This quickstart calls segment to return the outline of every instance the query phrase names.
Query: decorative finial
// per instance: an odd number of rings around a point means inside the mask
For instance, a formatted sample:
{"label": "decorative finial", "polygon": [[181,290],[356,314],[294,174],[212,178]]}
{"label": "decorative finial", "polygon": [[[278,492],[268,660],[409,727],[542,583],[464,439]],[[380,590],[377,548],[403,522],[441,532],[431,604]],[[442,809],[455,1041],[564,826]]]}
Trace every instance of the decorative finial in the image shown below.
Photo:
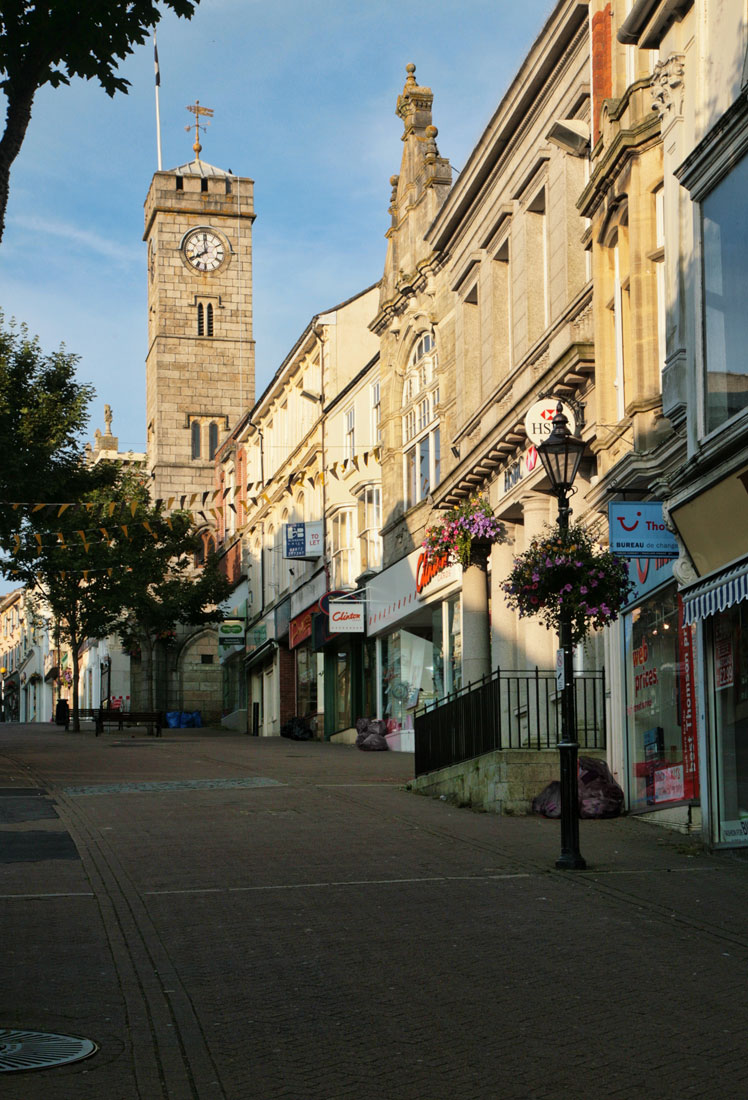
{"label": "decorative finial", "polygon": [[105,404],[104,409],[104,416],[106,432],[106,435],[111,435],[112,419],[112,410],[110,404]]}
{"label": "decorative finial", "polygon": [[416,83],[415,77],[416,65],[413,63],[408,63],[406,66],[406,71],[408,74],[406,81],[406,87],[410,86],[414,86]]}
{"label": "decorative finial", "polygon": [[[196,98],[195,105],[187,105],[186,109],[195,115],[195,121],[194,125],[195,131],[195,141],[193,145],[193,149],[197,160],[200,161],[200,152],[203,150],[199,140],[199,133],[200,129],[206,129],[209,122],[204,125],[200,125],[200,117],[204,116],[209,119],[213,117],[214,110],[200,106],[199,102]],[[192,123],[184,128],[188,133],[192,128]]]}

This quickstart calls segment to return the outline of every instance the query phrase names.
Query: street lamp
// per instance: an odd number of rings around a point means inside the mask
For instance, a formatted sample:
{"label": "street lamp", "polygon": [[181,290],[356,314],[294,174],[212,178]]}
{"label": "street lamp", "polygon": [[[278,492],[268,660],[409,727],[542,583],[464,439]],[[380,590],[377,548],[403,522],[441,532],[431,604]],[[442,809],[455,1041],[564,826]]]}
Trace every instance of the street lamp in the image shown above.
{"label": "street lamp", "polygon": [[[579,850],[578,787],[577,779],[578,763],[578,750],[573,678],[573,657],[571,611],[566,605],[562,605],[559,623],[559,642],[563,657],[563,676],[561,722],[562,741],[558,744],[560,763],[561,809],[561,854],[555,863],[558,869],[585,869],[586,863]],[[558,502],[558,528],[563,533],[568,531],[570,510],[568,500],[586,446],[583,440],[572,435],[559,400],[553,420],[552,430],[547,439],[537,445],[537,451]]]}

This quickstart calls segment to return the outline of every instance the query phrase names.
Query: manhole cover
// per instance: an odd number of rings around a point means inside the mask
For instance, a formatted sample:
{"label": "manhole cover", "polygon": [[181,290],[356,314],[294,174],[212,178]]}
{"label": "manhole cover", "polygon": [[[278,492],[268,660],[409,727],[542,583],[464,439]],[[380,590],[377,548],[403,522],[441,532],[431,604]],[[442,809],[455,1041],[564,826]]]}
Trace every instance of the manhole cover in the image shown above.
{"label": "manhole cover", "polygon": [[50,1068],[84,1059],[99,1050],[97,1044],[90,1040],[71,1036],[23,1030],[7,1029],[0,1029],[0,1072],[23,1071]]}

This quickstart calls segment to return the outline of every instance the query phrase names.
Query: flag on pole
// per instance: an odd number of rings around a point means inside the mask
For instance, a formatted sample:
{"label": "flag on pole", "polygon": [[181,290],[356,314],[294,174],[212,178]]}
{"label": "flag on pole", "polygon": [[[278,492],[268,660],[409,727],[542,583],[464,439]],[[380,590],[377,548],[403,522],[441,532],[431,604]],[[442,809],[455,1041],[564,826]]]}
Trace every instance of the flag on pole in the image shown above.
{"label": "flag on pole", "polygon": [[154,59],[155,81],[155,86],[160,88],[160,74],[156,35],[154,30]]}

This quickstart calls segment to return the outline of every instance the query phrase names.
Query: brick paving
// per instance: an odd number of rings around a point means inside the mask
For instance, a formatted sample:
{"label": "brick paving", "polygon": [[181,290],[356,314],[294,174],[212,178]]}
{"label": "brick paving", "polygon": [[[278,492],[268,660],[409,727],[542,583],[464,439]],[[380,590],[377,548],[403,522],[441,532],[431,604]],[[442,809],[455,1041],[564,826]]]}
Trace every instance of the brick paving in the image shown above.
{"label": "brick paving", "polygon": [[560,836],[558,822],[477,814],[406,791],[413,758],[399,753],[364,754],[345,746],[256,739],[210,731],[181,731],[172,739],[65,733],[52,726],[0,726],[0,913],[4,941],[1,1027],[67,1033],[93,1039],[101,1049],[86,1062],[30,1073],[1,1075],[6,1100],[194,1100],[275,1100],[495,1098],[501,1100],[700,1097],[730,1100],[748,1096],[748,862],[735,853],[705,854],[693,840],[630,820],[581,823],[581,846],[590,870],[574,874],[554,870]]}

